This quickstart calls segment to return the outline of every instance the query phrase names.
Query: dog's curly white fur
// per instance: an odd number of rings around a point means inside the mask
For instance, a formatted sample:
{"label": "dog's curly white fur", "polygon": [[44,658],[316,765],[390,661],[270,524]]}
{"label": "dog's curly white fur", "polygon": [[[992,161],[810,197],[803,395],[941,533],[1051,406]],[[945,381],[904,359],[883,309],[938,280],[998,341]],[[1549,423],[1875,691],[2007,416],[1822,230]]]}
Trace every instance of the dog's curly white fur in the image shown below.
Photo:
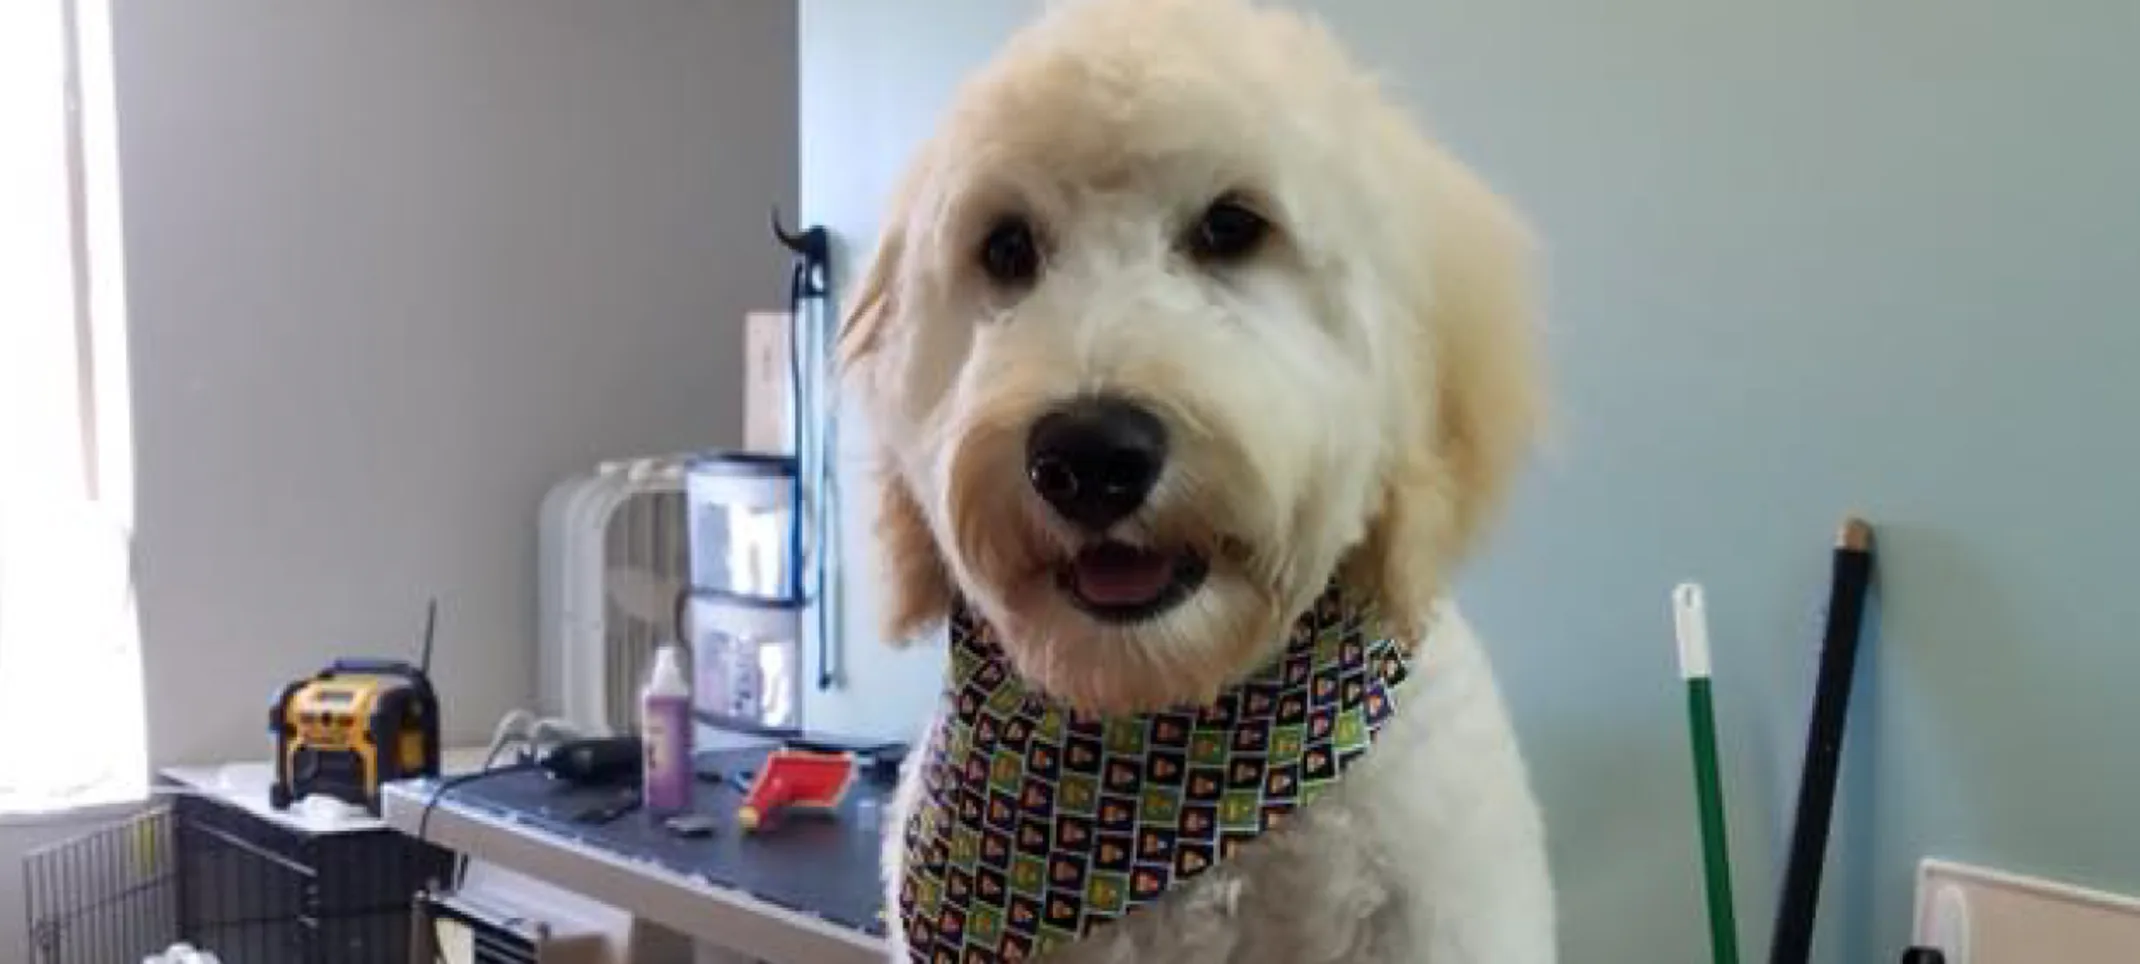
{"label": "dog's curly white fur", "polygon": [[[1131,712],[1204,701],[1272,656],[1290,624],[1335,577],[1374,600],[1393,634],[1416,645],[1415,670],[1375,751],[1326,797],[1240,854],[1068,950],[1063,961],[1368,962],[1532,964],[1555,958],[1554,912],[1540,817],[1487,658],[1445,595],[1451,570],[1476,543],[1526,456],[1541,411],[1527,234],[1509,207],[1391,103],[1322,29],[1301,16],[1236,0],[1078,0],[1053,8],[968,82],[904,176],[841,336],[842,368],[870,412],[881,454],[879,540],[892,638],[908,638],[943,618],[957,593],[995,625],[1014,668],[1040,689],[1090,712]],[[1100,619],[1065,587],[1063,571],[1095,534],[1066,522],[1026,483],[1028,430],[1066,401],[1104,393],[1134,399],[1159,417],[1170,439],[1164,469],[1143,505],[1103,533],[1109,540],[1199,559],[1207,573],[1180,603],[1138,620]],[[1213,256],[1195,242],[1221,203],[1268,227],[1247,248]],[[985,251],[1007,223],[1032,243],[1031,270],[1005,274]],[[885,869],[897,888],[901,828],[919,796],[911,773],[897,797]]]}

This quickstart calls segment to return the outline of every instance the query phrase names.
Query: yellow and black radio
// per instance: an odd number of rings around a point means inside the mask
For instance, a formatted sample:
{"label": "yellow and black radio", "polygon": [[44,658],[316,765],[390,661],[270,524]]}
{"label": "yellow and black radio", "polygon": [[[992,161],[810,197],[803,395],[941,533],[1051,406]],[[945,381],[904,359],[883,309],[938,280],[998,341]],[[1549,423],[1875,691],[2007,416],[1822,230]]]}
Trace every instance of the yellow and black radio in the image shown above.
{"label": "yellow and black radio", "polygon": [[437,697],[424,670],[403,660],[339,659],[322,671],[284,687],[270,714],[270,728],[276,737],[275,780],[270,789],[270,804],[278,810],[315,792],[379,811],[379,789],[384,782],[419,776],[438,777],[441,758]]}

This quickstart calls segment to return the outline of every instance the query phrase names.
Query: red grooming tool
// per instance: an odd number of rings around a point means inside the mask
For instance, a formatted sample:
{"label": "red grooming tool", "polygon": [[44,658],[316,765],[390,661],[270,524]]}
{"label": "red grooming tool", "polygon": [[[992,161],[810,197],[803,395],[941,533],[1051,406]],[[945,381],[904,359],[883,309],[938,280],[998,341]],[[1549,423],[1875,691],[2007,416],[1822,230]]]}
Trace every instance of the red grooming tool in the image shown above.
{"label": "red grooming tool", "polygon": [[824,753],[780,748],[770,754],[754,778],[737,813],[737,824],[746,831],[756,830],[777,811],[798,809],[824,811],[836,810],[852,782],[856,771],[854,757],[849,753]]}

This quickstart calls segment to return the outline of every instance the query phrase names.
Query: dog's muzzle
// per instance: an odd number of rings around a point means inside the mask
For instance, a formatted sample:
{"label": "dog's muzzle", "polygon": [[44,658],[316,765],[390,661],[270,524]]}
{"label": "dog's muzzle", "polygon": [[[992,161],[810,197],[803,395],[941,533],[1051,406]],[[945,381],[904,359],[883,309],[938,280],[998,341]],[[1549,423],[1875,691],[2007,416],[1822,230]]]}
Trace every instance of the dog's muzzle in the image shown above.
{"label": "dog's muzzle", "polygon": [[1078,399],[1036,419],[1027,436],[1026,475],[1034,491],[1058,518],[1092,537],[1058,572],[1062,589],[1084,612],[1110,622],[1134,622],[1160,615],[1192,594],[1205,579],[1207,563],[1200,555],[1164,547],[1140,546],[1107,537],[1110,529],[1144,509],[1164,470],[1168,452],[1167,426],[1148,408],[1118,396],[1100,395]]}

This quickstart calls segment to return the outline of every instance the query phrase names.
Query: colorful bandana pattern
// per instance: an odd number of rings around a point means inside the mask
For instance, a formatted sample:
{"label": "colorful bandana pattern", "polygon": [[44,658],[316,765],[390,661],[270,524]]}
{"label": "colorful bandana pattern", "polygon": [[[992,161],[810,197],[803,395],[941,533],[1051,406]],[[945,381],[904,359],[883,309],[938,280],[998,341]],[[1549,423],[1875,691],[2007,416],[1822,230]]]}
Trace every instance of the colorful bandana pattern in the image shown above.
{"label": "colorful bandana pattern", "polygon": [[1331,589],[1300,619],[1279,658],[1205,707],[1133,716],[1083,719],[1025,686],[997,644],[992,628],[961,606],[951,619],[948,712],[926,752],[923,799],[904,827],[905,861],[898,905],[912,962],[1022,961],[1069,942],[1193,879],[1334,786],[1344,770],[1362,758],[1393,711],[1392,691],[1410,670],[1403,647],[1372,636],[1372,615]]}

